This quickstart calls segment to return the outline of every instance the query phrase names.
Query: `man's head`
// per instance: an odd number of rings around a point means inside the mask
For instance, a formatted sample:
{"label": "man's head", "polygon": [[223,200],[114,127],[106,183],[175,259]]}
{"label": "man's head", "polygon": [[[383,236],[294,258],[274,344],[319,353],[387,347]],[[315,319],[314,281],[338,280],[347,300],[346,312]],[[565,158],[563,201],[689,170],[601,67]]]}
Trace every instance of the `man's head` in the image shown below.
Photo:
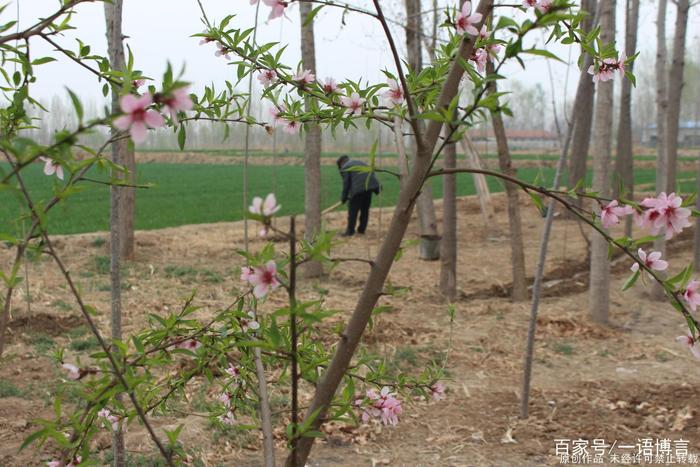
{"label": "man's head", "polygon": [[343,155],[339,157],[336,162],[339,170],[349,161],[349,157],[347,155]]}

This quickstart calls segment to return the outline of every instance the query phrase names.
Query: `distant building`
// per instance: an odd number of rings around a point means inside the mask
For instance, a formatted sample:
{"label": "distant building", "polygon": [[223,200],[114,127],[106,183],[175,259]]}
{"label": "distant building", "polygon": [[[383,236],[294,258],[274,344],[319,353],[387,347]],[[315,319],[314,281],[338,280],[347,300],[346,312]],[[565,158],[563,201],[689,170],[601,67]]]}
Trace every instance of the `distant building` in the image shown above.
{"label": "distant building", "polygon": [[[678,142],[681,147],[696,147],[700,146],[700,121],[681,121],[679,124]],[[656,124],[650,124],[644,129],[642,137],[642,143],[647,146],[655,147],[657,142],[657,128]]]}
{"label": "distant building", "polygon": [[[555,149],[559,147],[559,141],[555,133],[543,130],[519,130],[506,128],[506,134],[510,149],[540,149],[544,150],[551,149]],[[494,134],[492,128],[479,128],[468,131],[473,142],[477,144],[485,144],[496,143]]]}

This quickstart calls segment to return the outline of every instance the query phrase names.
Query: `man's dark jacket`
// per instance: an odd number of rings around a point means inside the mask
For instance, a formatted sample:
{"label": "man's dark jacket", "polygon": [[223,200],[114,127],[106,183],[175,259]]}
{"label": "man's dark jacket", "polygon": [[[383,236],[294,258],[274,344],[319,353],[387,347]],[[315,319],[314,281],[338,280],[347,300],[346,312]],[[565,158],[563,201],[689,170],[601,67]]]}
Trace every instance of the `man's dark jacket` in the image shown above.
{"label": "man's dark jacket", "polygon": [[373,192],[379,194],[381,186],[374,173],[349,170],[351,167],[360,166],[368,166],[363,162],[355,160],[350,160],[341,167],[341,174],[343,178],[343,189],[341,201],[344,202],[363,192]]}

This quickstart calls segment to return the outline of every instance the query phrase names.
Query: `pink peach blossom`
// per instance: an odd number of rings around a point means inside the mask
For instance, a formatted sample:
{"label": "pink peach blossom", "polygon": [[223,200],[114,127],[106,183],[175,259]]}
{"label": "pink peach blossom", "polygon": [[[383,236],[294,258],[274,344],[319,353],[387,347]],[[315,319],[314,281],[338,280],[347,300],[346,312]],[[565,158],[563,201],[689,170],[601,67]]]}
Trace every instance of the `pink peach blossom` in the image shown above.
{"label": "pink peach blossom", "polygon": [[171,95],[164,99],[163,102],[167,108],[174,124],[178,125],[177,113],[181,111],[183,112],[191,110],[193,107],[193,103],[189,94],[189,86],[185,86],[172,91]]}
{"label": "pink peach blossom", "polygon": [[482,14],[476,13],[471,14],[471,1],[465,1],[460,11],[455,18],[455,26],[458,33],[461,34],[467,33],[473,36],[479,36],[479,30],[474,26],[482,20]]}
{"label": "pink peach blossom", "polygon": [[[645,265],[647,267],[653,270],[662,271],[668,269],[668,262],[660,259],[663,253],[657,251],[653,251],[647,255],[647,254],[643,249],[639,248],[638,253],[639,258]],[[632,264],[630,269],[635,272],[639,271],[640,267],[639,263],[636,262]]]}
{"label": "pink peach blossom", "polygon": [[240,280],[248,282],[255,272],[254,268],[250,266],[243,266],[241,270]]}
{"label": "pink peach blossom", "polygon": [[548,12],[552,7],[553,5],[553,1],[551,0],[540,0],[535,6],[535,7],[540,13],[544,14]]}
{"label": "pink peach blossom", "polygon": [[262,0],[266,5],[272,8],[270,13],[268,17],[268,21],[279,17],[283,16],[288,5],[288,3],[284,1],[280,0]]}
{"label": "pink peach blossom", "polygon": [[54,175],[55,174],[60,180],[64,180],[64,174],[62,166],[58,162],[46,157],[42,156],[38,158],[45,163],[44,164],[43,173],[48,176]]}
{"label": "pink peach blossom", "polygon": [[331,94],[337,92],[338,88],[338,85],[335,79],[331,77],[327,77],[324,82],[323,87],[323,91],[327,94]]}
{"label": "pink peach blossom", "polygon": [[228,411],[227,413],[218,417],[219,421],[221,421],[223,424],[231,426],[235,424],[236,420],[235,421],[235,417],[231,411]]}
{"label": "pink peach blossom", "polygon": [[486,46],[485,47],[488,52],[490,58],[495,58],[500,51],[501,49],[501,45],[499,44],[493,43],[495,44],[490,44]]}
{"label": "pink peach blossom", "polygon": [[684,300],[685,300],[692,312],[696,312],[698,304],[700,306],[700,293],[698,289],[700,285],[700,282],[696,280],[691,280],[687,285],[683,295]]}
{"label": "pink peach blossom", "polygon": [[240,376],[240,369],[237,365],[229,364],[229,366],[225,371],[228,375],[235,379],[239,378]]}
{"label": "pink peach blossom", "polygon": [[227,407],[229,407],[231,402],[232,398],[231,394],[225,392],[220,395],[219,395],[217,399],[221,402]]}
{"label": "pink peach blossom", "polygon": [[341,97],[341,104],[347,108],[348,115],[360,115],[362,111],[362,107],[366,99],[360,97],[357,92],[353,92],[349,97]]}
{"label": "pink peach blossom", "polygon": [[105,419],[111,426],[113,431],[119,431],[119,418],[111,413],[109,409],[103,408],[97,413],[98,417]]}
{"label": "pink peach blossom", "polygon": [[275,70],[269,69],[264,69],[266,70],[261,70],[257,77],[262,86],[267,87],[274,83],[277,79],[278,76]]}
{"label": "pink peach blossom", "polygon": [[292,80],[297,82],[303,86],[309,84],[313,83],[315,80],[315,76],[309,69],[305,69],[300,71],[293,75]]}
{"label": "pink peach blossom", "polygon": [[272,291],[279,287],[280,283],[276,276],[277,272],[277,267],[274,261],[270,260],[264,265],[256,268],[255,273],[250,279],[249,282],[254,288],[253,293],[255,297],[262,298]]}
{"label": "pink peach blossom", "polygon": [[623,51],[618,58],[620,59],[608,58],[604,59],[597,67],[594,65],[589,66],[588,73],[593,75],[593,82],[603,82],[611,80],[614,78],[615,71],[619,71],[622,77],[624,75],[626,55]]}
{"label": "pink peach blossom", "polygon": [[643,207],[647,208],[641,217],[638,221],[640,225],[648,229],[654,235],[656,235],[665,229],[666,239],[670,239],[676,234],[681,233],[684,228],[692,226],[689,219],[692,213],[690,209],[682,208],[682,198],[673,193],[669,194],[662,192],[655,198],[646,198],[640,203]]}
{"label": "pink peach blossom", "polygon": [[301,127],[301,123],[295,120],[286,120],[286,119],[282,121],[284,122],[283,131],[288,134],[293,135],[298,133]]}
{"label": "pink peach blossom", "polygon": [[153,97],[149,92],[140,97],[129,94],[123,96],[120,101],[120,106],[125,115],[123,115],[114,120],[114,126],[121,130],[129,130],[131,137],[135,143],[143,142],[146,138],[147,132],[147,128],[158,128],[164,126],[164,119],[159,113],[153,110],[148,110],[147,107],[153,103]]}
{"label": "pink peach blossom", "polygon": [[[239,320],[241,328],[244,333],[250,330],[257,331],[260,327],[259,322],[255,319],[255,315],[253,311],[249,311],[248,314],[248,318],[240,318]],[[255,288],[254,293],[255,295]]]}
{"label": "pink peach blossom", "polygon": [[281,123],[286,122],[284,118],[280,117],[280,113],[282,113],[287,112],[287,108],[286,105],[282,104],[278,107],[272,107],[268,110],[270,114],[273,119],[273,123],[278,124],[276,123]]}
{"label": "pink peach blossom", "polygon": [[202,344],[197,340],[195,339],[187,339],[178,343],[176,346],[176,348],[188,350],[195,352],[199,347],[200,348]]}
{"label": "pink peach blossom", "polygon": [[76,380],[80,379],[81,375],[81,372],[79,368],[74,365],[67,363],[62,363],[62,368],[68,372],[68,376],[67,374],[68,379],[72,380]]}
{"label": "pink peach blossom", "polygon": [[217,43],[217,51],[215,52],[215,56],[220,57],[222,56],[228,60],[231,60],[230,51],[226,46],[221,43]]}
{"label": "pink peach blossom", "polygon": [[620,206],[617,200],[611,200],[606,206],[602,207],[600,214],[600,219],[603,227],[607,229],[620,222],[620,218],[626,215],[632,214],[635,209],[628,205]]}
{"label": "pink peach blossom", "polygon": [[484,49],[479,49],[475,50],[471,58],[475,63],[479,72],[482,73],[485,71],[486,65],[489,58],[488,52]]}
{"label": "pink peach blossom", "polygon": [[523,0],[522,4],[524,8],[534,7],[537,5],[538,1],[539,0]]}
{"label": "pink peach blossom", "polygon": [[404,101],[404,97],[403,90],[400,84],[396,80],[392,79],[388,79],[387,84],[388,82],[389,89],[383,95],[390,100],[394,105],[401,105]]}
{"label": "pink peach blossom", "polygon": [[491,37],[491,31],[488,31],[487,26],[486,24],[483,24],[480,30],[478,35],[480,39],[485,40]]}
{"label": "pink peach blossom", "polygon": [[430,387],[430,393],[433,400],[438,401],[444,398],[445,394],[445,385],[439,382],[436,383]]}
{"label": "pink peach blossom", "polygon": [[694,357],[700,359],[700,347],[697,340],[690,335],[683,335],[676,338],[677,341],[687,347]]}
{"label": "pink peach blossom", "polygon": [[249,212],[253,214],[258,215],[265,217],[270,217],[281,209],[281,205],[277,204],[277,201],[274,193],[269,193],[266,197],[264,201],[261,197],[254,197],[251,205],[249,208]]}

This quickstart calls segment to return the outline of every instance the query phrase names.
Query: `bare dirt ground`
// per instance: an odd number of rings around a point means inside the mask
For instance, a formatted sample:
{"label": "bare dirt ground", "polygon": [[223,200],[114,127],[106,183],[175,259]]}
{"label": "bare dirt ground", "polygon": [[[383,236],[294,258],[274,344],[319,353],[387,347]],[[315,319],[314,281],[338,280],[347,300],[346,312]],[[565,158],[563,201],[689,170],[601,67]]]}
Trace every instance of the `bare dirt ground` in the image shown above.
{"label": "bare dirt ground", "polygon": [[[541,302],[529,420],[518,419],[523,354],[530,303],[513,303],[505,296],[511,279],[507,219],[501,208],[493,227],[484,227],[476,199],[466,198],[459,200],[459,299],[449,362],[446,399],[440,402],[404,401],[404,415],[396,429],[374,425],[357,427],[327,426],[325,439],[317,443],[309,466],[518,466],[557,465],[554,439],[603,438],[610,443],[634,444],[641,438],[689,439],[691,452],[700,452],[700,416],[696,405],[700,394],[700,364],[673,340],[684,331],[684,321],[669,305],[648,300],[645,282],[624,293],[619,291],[628,274],[628,260],[617,261],[611,285],[611,327],[603,328],[588,322],[585,243],[576,223],[557,217],[549,253],[546,294]],[[62,386],[63,375],[49,357],[54,347],[66,347],[66,361],[91,352],[89,336],[80,329],[81,318],[53,264],[46,258],[28,265],[30,304],[24,286],[15,297],[9,347],[0,363],[0,466],[42,465],[53,453],[53,446],[33,447],[18,453],[20,442],[34,430],[33,418],[52,416],[52,394]],[[124,290],[125,330],[127,334],[144,324],[147,313],[163,313],[179,306],[195,287],[201,317],[228,305],[240,286],[236,269],[243,263],[235,251],[242,243],[242,223],[222,223],[137,232],[137,257],[126,265]],[[439,263],[419,261],[415,245],[410,247],[390,273],[393,286],[408,288],[405,295],[381,298],[393,311],[383,315],[364,341],[397,363],[418,373],[426,360],[448,349],[449,323],[447,308],[438,291]],[[109,281],[103,264],[108,253],[105,233],[57,237],[58,253],[66,259],[87,300],[96,307],[101,330],[109,331]],[[186,424],[181,438],[185,445],[197,448],[204,465],[260,465],[259,436],[225,436],[199,417],[154,417],[159,430]],[[319,286],[329,290],[327,306],[344,311],[338,320],[348,317],[366,276],[366,264],[346,264],[322,280]],[[353,238],[336,248],[338,256],[374,256],[391,210],[373,211],[368,236]],[[534,271],[543,219],[534,207],[523,203],[525,253],[528,271]],[[127,446],[133,455],[151,456],[142,465],[153,465],[153,450],[139,425],[133,424],[127,432]],[[685,235],[672,244],[669,255],[674,272],[691,260],[692,235]],[[330,227],[341,229],[345,215],[339,211],[327,217]],[[314,283],[306,283],[300,292],[308,298],[318,293]],[[11,250],[1,249],[0,263],[10,264]],[[410,240],[419,236],[415,222],[406,236]],[[109,441],[103,438],[94,448],[108,449]],[[283,293],[276,293],[271,302],[283,303]],[[284,454],[280,435],[279,458]]]}

